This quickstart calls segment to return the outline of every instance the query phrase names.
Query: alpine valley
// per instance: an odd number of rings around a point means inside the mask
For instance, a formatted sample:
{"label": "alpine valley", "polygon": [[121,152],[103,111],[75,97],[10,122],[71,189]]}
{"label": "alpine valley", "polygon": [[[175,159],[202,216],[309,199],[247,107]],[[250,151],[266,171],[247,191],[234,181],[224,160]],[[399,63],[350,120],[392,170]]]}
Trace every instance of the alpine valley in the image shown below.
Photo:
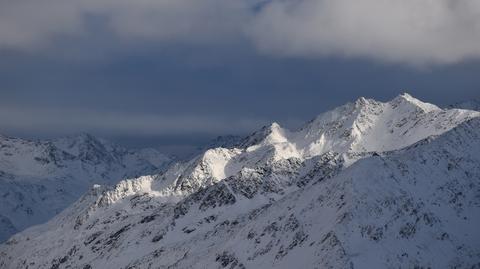
{"label": "alpine valley", "polygon": [[[0,146],[1,212],[3,234],[11,234],[26,227],[26,223],[33,217],[40,223],[66,207],[63,211],[43,224],[31,227],[13,236],[0,247],[0,268],[233,268],[480,268],[480,111],[453,108],[445,109],[421,101],[407,94],[403,94],[388,102],[383,102],[362,98],[320,115],[297,130],[291,131],[273,123],[242,139],[232,138],[221,147],[210,148],[188,161],[173,163],[162,169],[169,161],[156,155],[121,150],[87,136],[44,142],[34,142],[2,137]],[[89,190],[71,204],[88,186]],[[128,177],[112,187],[108,185]]]}

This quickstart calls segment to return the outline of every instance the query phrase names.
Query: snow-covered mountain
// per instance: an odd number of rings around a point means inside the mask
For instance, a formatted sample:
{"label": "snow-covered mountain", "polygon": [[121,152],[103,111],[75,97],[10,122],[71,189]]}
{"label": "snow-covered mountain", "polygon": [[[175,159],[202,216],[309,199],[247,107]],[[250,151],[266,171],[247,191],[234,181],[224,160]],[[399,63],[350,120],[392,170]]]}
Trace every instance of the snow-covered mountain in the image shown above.
{"label": "snow-covered mountain", "polygon": [[156,173],[170,161],[168,157],[153,150],[130,151],[87,134],[46,141],[36,141],[0,136],[0,242],[6,240],[9,236],[30,226],[46,221],[75,201],[94,184],[115,184],[122,179],[148,174]]}
{"label": "snow-covered mountain", "polygon": [[125,180],[113,187],[96,186],[70,207],[45,224],[34,227],[14,236],[0,247],[0,268],[315,268],[474,268],[480,266],[480,164],[480,112],[456,109],[444,110],[404,94],[386,103],[363,98],[320,115],[297,131],[289,131],[275,123],[265,127],[240,141],[233,148],[211,148],[188,162],[175,164],[160,174]]}

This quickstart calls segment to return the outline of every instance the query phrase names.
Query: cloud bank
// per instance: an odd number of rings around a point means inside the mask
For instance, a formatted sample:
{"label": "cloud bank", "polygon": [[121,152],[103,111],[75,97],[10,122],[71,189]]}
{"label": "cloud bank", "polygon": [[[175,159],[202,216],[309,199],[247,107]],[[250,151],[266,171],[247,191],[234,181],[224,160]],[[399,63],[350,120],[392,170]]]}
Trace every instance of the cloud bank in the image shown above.
{"label": "cloud bank", "polygon": [[363,0],[359,1],[343,0],[273,0],[267,1],[251,0],[104,0],[19,0],[17,1],[0,1],[0,48],[19,49],[35,49],[53,46],[56,38],[63,36],[87,37],[98,25],[91,25],[92,18],[97,18],[102,28],[120,39],[135,42],[150,41],[162,43],[213,44],[222,44],[238,40],[248,40],[258,51],[270,55],[284,57],[323,57],[334,56],[367,58],[384,62],[403,63],[416,65],[433,64],[448,64],[480,58],[480,0]]}
{"label": "cloud bank", "polygon": [[172,115],[149,113],[127,113],[115,111],[110,111],[86,109],[72,109],[66,110],[50,108],[21,108],[15,106],[1,105],[0,110],[0,125],[3,130],[9,130],[13,132],[48,134],[56,133],[65,134],[77,133],[87,131],[94,131],[101,134],[124,136],[147,136],[162,135],[197,134],[215,136],[213,135],[236,133],[247,133],[271,122],[266,119],[229,116],[200,115],[196,114]]}
{"label": "cloud bank", "polygon": [[305,56],[312,55],[340,55],[350,57],[365,57],[394,62],[403,62],[416,64],[433,63],[446,64],[480,57],[480,1],[470,0],[364,0],[360,1],[342,0],[303,0],[301,1],[275,1],[266,6],[259,16],[255,18],[252,28],[254,39],[259,48],[268,53]]}

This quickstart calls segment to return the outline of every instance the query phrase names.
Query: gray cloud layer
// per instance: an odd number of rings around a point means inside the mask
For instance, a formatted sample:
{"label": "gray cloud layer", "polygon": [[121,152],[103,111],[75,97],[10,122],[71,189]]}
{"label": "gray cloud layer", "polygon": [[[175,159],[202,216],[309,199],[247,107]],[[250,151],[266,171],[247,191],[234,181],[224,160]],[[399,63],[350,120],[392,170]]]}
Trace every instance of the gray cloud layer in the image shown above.
{"label": "gray cloud layer", "polygon": [[277,0],[262,2],[255,0],[99,0],[19,0],[15,1],[0,1],[0,47],[9,48],[36,49],[47,46],[52,46],[55,38],[61,36],[89,36],[89,20],[93,17],[103,18],[105,29],[120,38],[136,42],[143,40],[159,42],[212,43],[216,44],[247,38],[262,52],[278,56],[311,57],[325,56],[364,57],[383,61],[418,65],[429,64],[449,64],[480,57],[480,0],[364,0],[360,1],[342,0]]}
{"label": "gray cloud layer", "polygon": [[216,42],[222,41],[218,37],[224,38],[232,33],[238,33],[247,9],[246,2],[229,0],[138,0],[134,1],[126,0],[21,0],[17,1],[0,1],[0,45],[6,47],[17,47],[30,48],[48,44],[55,36],[70,35],[87,35],[89,30],[89,20],[95,17],[103,19],[108,30],[120,37],[131,39],[140,39],[164,41],[170,41],[205,42],[212,39]]}
{"label": "gray cloud layer", "polygon": [[72,109],[22,108],[15,106],[1,105],[0,110],[0,126],[13,132],[51,134],[68,134],[89,131],[102,134],[123,136],[127,135],[136,136],[174,135],[183,134],[192,134],[215,135],[233,133],[245,133],[257,128],[269,122],[269,120],[256,118],[228,117],[205,115],[165,115],[150,113],[133,113],[113,111],[104,111],[88,109]]}
{"label": "gray cloud layer", "polygon": [[254,38],[260,48],[267,52],[292,55],[304,55],[317,54],[321,55],[338,54],[346,56],[368,57],[395,62],[404,62],[416,64],[433,63],[453,63],[466,59],[480,57],[480,1],[472,0],[364,0],[360,1],[342,0],[304,0],[300,1],[273,2],[264,9],[261,15],[256,18],[252,27]]}

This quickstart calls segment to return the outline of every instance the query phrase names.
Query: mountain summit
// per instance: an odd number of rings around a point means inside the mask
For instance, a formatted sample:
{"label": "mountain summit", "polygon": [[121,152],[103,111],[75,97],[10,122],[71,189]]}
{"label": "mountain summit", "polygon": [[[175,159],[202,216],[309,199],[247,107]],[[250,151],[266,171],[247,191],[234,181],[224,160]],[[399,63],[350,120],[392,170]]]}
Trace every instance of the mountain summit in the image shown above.
{"label": "mountain summit", "polygon": [[275,123],[265,127],[228,148],[210,148],[187,162],[173,164],[162,173],[122,181],[113,187],[95,186],[72,205],[47,223],[27,230],[14,236],[0,247],[0,268],[314,268],[473,268],[480,266],[479,239],[480,177],[480,112],[457,109],[445,109],[417,100],[406,93],[388,102],[362,98],[320,115],[297,130],[288,130]]}

